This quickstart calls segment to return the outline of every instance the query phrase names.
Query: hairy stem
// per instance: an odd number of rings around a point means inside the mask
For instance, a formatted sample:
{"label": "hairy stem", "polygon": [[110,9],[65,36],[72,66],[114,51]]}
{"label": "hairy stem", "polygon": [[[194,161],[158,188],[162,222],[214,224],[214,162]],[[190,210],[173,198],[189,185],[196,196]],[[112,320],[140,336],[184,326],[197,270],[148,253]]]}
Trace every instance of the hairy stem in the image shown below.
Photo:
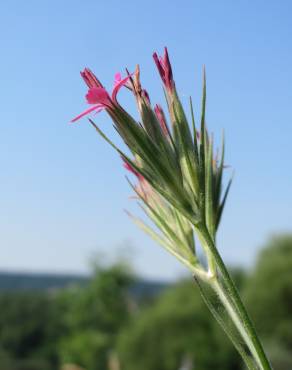
{"label": "hairy stem", "polygon": [[200,234],[200,239],[204,239],[205,242],[214,258],[219,274],[209,283],[216,292],[221,302],[224,306],[230,317],[250,351],[260,370],[273,370],[268,360],[251,320],[236,288],[220,255],[213,241],[205,227],[201,227],[198,231]]}

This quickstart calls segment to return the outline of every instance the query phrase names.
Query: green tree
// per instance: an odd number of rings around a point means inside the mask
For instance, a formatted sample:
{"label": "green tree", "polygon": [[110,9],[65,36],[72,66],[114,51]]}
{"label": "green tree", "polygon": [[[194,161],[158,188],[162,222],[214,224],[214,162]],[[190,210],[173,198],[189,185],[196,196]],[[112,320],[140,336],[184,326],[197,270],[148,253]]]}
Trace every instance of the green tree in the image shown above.
{"label": "green tree", "polygon": [[141,311],[132,323],[120,334],[118,345],[118,351],[123,369],[130,370],[173,370],[178,370],[186,358],[196,370],[237,370],[240,362],[237,354],[217,324],[211,317],[200,296],[198,290],[194,289],[194,282],[180,282],[177,286],[171,288],[161,296],[155,304]]}
{"label": "green tree", "polygon": [[60,342],[60,357],[62,363],[74,363],[87,369],[93,370],[98,369],[107,369],[108,356],[115,346],[116,338],[117,334],[121,328],[127,321],[129,317],[129,313],[130,301],[128,293],[129,287],[133,281],[133,277],[124,266],[116,265],[109,268],[96,267],[94,277],[87,286],[68,290],[60,295],[60,307],[63,307],[64,334]]}
{"label": "green tree", "polygon": [[[0,295],[0,351],[1,363],[7,362],[13,364],[26,362],[28,364],[26,368],[35,369],[39,368],[37,364],[41,363],[44,369],[50,368],[50,365],[55,366],[57,362],[57,353],[55,344],[58,336],[55,323],[55,297],[50,295],[41,293],[23,293],[17,292],[15,293],[4,293]],[[11,369],[17,368],[15,367],[11,365]],[[20,364],[16,366],[20,369]],[[9,369],[8,364],[5,368]],[[32,364],[36,364],[34,368]]]}
{"label": "green tree", "polygon": [[272,238],[267,244],[259,256],[257,264],[246,285],[245,294],[246,302],[260,334],[265,340],[275,369],[287,370],[292,368],[292,355],[291,351],[292,345],[292,235],[283,235]]}

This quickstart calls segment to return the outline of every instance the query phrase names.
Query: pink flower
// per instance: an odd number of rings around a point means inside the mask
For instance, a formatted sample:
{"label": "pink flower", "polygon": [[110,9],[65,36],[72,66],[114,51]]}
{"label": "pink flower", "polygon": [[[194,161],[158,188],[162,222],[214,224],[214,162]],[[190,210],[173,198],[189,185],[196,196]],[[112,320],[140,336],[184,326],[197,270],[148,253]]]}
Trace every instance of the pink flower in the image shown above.
{"label": "pink flower", "polygon": [[163,57],[158,57],[156,51],[153,55],[154,60],[157,67],[160,75],[165,86],[168,91],[172,92],[175,86],[173,78],[171,65],[169,59],[167,48],[165,46],[164,50],[164,54]]}
{"label": "pink flower", "polygon": [[71,120],[72,124],[73,123],[85,116],[94,111],[97,113],[98,113],[104,109],[104,108],[105,107],[96,105],[86,110]]}
{"label": "pink flower", "polygon": [[84,71],[80,72],[81,76],[86,84],[87,84],[88,88],[99,87],[103,87],[99,80],[97,78],[94,74],[89,68],[85,68]]}
{"label": "pink flower", "polygon": [[157,104],[156,105],[154,108],[155,113],[158,120],[160,124],[162,130],[165,135],[166,136],[170,136],[169,130],[167,124],[165,116],[161,106]]}
{"label": "pink flower", "polygon": [[86,95],[87,104],[94,105],[83,112],[70,121],[74,122],[94,111],[97,113],[105,109],[112,110],[120,107],[117,101],[117,94],[121,87],[124,86],[130,77],[128,76],[122,80],[120,73],[116,73],[114,82],[114,86],[111,97],[93,73],[87,68],[80,74],[89,88],[88,92]]}
{"label": "pink flower", "polygon": [[134,187],[138,195],[146,201],[150,202],[152,198],[157,205],[158,200],[154,198],[154,193],[152,188],[150,185],[143,176],[134,169],[132,165],[122,158],[124,163],[124,167],[130,172],[136,176],[138,180],[138,184]]}
{"label": "pink flower", "polygon": [[115,75],[114,86],[112,93],[112,99],[117,105],[117,94],[121,87],[124,86],[132,75],[133,74],[130,74],[122,80],[121,75],[120,73],[116,73]]}
{"label": "pink flower", "polygon": [[122,79],[121,77],[121,73],[119,72],[117,72],[114,77],[114,87],[120,83]]}
{"label": "pink flower", "polygon": [[87,94],[86,95],[86,99],[89,105],[90,104],[94,104],[103,106],[104,108],[109,107],[107,108],[111,108],[113,104],[113,102],[111,98],[107,92],[103,87],[94,87],[89,89]]}

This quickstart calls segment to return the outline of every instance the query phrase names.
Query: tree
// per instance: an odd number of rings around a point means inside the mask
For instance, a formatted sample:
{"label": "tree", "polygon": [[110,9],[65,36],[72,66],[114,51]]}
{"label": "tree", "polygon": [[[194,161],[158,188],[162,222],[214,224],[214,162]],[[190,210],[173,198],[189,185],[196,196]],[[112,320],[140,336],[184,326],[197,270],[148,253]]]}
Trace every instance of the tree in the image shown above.
{"label": "tree", "polygon": [[57,337],[57,332],[53,330],[56,328],[54,306],[55,300],[53,296],[47,294],[39,293],[18,292],[16,293],[2,293],[0,296],[0,349],[1,363],[8,362],[11,366],[5,365],[7,369],[23,369],[39,369],[41,363],[43,369],[51,369],[51,364],[54,368],[57,362],[57,353],[55,345]]}
{"label": "tree", "polygon": [[62,363],[73,363],[87,369],[93,370],[106,369],[108,361],[108,356],[115,346],[116,338],[117,334],[121,328],[127,321],[129,317],[129,298],[128,293],[129,287],[133,280],[132,276],[124,266],[116,265],[109,268],[103,268],[97,265],[94,277],[86,287],[71,289],[63,293],[60,297],[60,304],[63,308],[64,329],[62,338],[60,342],[60,357]]}
{"label": "tree", "polygon": [[194,282],[186,281],[171,288],[160,297],[154,305],[143,310],[121,334],[118,343],[118,351],[121,361],[122,369],[129,370],[173,370],[179,369],[183,362],[192,364],[193,368],[197,370],[219,370],[238,369],[238,357],[225,335],[211,317],[200,296],[198,290],[194,289]]}
{"label": "tree", "polygon": [[244,294],[248,307],[260,334],[265,338],[266,345],[270,353],[275,368],[288,369],[292,369],[292,355],[291,351],[292,345],[292,235],[283,235],[272,238],[267,244],[259,256],[256,266],[247,283]]}

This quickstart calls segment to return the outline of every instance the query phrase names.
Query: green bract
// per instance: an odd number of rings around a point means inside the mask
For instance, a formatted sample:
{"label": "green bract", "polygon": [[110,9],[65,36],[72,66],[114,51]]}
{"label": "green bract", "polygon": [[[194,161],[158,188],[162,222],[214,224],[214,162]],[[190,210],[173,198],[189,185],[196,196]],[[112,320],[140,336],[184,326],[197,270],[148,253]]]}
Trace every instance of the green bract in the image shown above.
{"label": "green bract", "polygon": [[[148,187],[144,192],[138,192],[136,186],[132,186],[138,196],[146,213],[160,231],[160,234],[147,226],[140,220],[134,218],[137,224],[176,257],[195,272],[200,265],[196,256],[194,232],[206,227],[213,241],[221,218],[222,212],[231,183],[231,179],[224,192],[222,183],[224,164],[224,143],[223,141],[220,160],[213,155],[213,141],[206,128],[205,121],[206,95],[206,80],[204,71],[202,107],[200,130],[196,129],[191,98],[190,105],[192,124],[189,124],[175,88],[171,91],[165,91],[171,126],[165,131],[155,110],[151,106],[150,101],[141,95],[135,93],[142,122],[137,122],[121,108],[111,114],[115,127],[132,153],[132,157],[119,150],[101,131],[91,119],[90,121],[101,135],[116,149],[128,165],[138,176],[139,183]],[[140,81],[136,81],[139,75],[135,74],[134,78],[130,78],[132,91]],[[202,265],[197,272],[202,272]]]}

